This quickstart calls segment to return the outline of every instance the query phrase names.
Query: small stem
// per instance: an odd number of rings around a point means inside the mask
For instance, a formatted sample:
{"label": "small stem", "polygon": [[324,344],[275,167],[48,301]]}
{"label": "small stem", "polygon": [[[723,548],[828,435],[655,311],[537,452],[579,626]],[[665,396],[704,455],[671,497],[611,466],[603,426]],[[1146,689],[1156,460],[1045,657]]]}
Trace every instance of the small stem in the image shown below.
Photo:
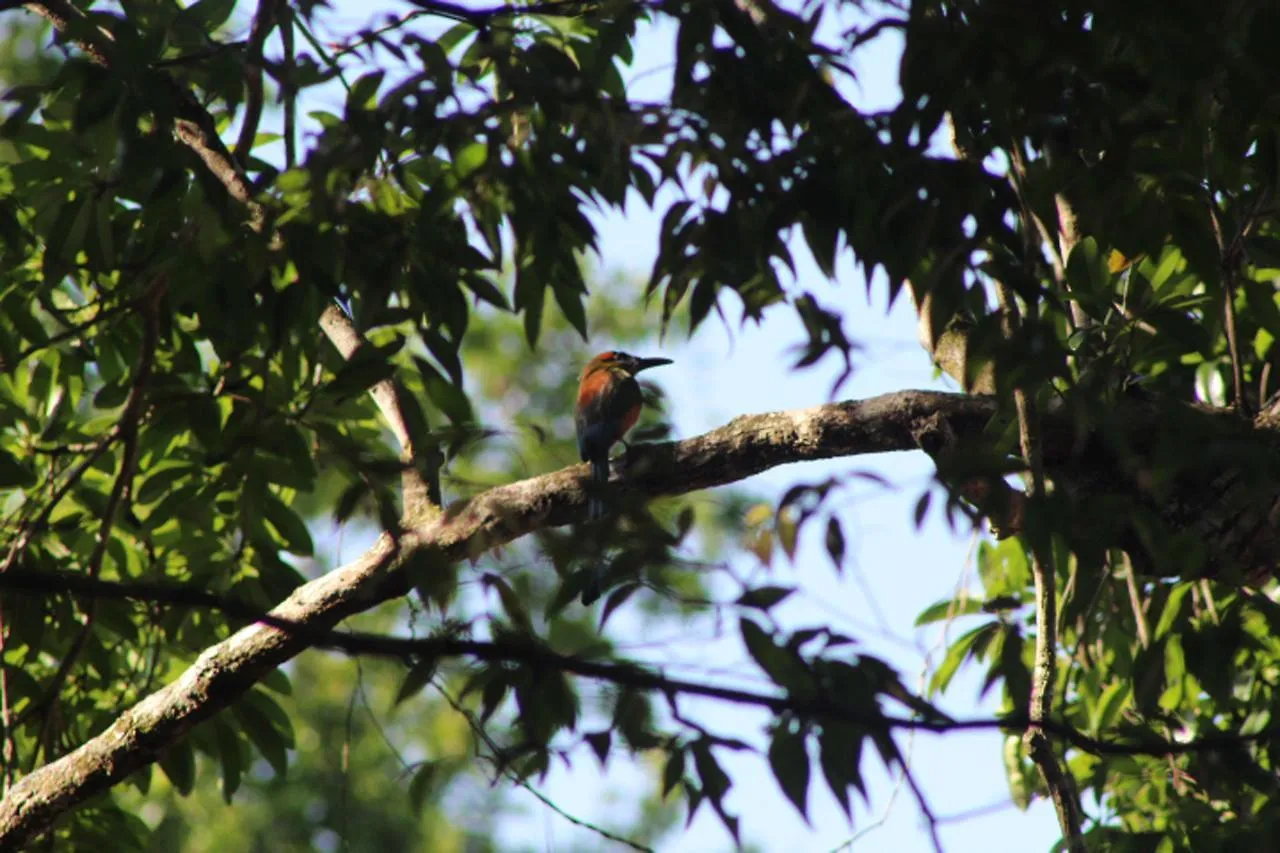
{"label": "small stem", "polygon": [[264,98],[264,80],[263,67],[265,43],[276,23],[276,7],[278,0],[260,0],[254,17],[248,42],[245,83],[246,95],[244,118],[235,148],[234,153],[242,168],[246,167],[261,118]]}
{"label": "small stem", "polygon": [[1150,633],[1147,619],[1137,584],[1132,562],[1128,554],[1124,554],[1123,563],[1126,573],[1126,582],[1129,598],[1137,629],[1140,646],[1145,649],[1149,646],[1149,639]]}
{"label": "small stem", "polygon": [[[1029,713],[1033,726],[1026,731],[1025,740],[1029,755],[1040,771],[1055,807],[1061,829],[1072,853],[1085,850],[1081,828],[1078,797],[1071,776],[1064,770],[1044,729],[1038,725],[1051,719],[1057,659],[1057,604],[1052,549],[1039,524],[1028,524],[1028,538],[1031,548],[1036,607],[1036,638]],[[1045,478],[1038,415],[1026,388],[1015,387],[1013,394],[1017,417],[1021,450],[1030,472],[1027,492],[1029,505],[1042,513]],[[1012,340],[1020,321],[1017,305],[1010,289],[1002,283],[997,284],[1005,335]]]}
{"label": "small stem", "polygon": [[4,729],[2,754],[3,766],[3,792],[7,793],[13,783],[15,768],[17,764],[17,749],[9,696],[8,667],[4,657],[7,646],[7,628],[5,624],[3,611],[4,599],[0,598],[0,724]]}
{"label": "small stem", "polygon": [[280,34],[284,53],[281,82],[282,86],[281,96],[284,104],[284,140],[286,169],[294,168],[297,162],[296,141],[296,111],[297,93],[292,80],[292,71],[295,65],[295,49],[294,28],[295,22],[292,9],[285,3],[281,10]]}

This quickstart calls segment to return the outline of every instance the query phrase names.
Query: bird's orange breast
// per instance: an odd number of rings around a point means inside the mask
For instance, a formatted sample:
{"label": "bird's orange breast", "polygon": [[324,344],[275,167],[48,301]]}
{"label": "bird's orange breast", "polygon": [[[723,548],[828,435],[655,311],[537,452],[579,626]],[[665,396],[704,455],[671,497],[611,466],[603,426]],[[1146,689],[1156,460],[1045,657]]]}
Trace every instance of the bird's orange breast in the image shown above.
{"label": "bird's orange breast", "polygon": [[582,409],[597,405],[611,392],[614,378],[607,370],[596,369],[585,372],[580,382],[577,400],[578,408]]}

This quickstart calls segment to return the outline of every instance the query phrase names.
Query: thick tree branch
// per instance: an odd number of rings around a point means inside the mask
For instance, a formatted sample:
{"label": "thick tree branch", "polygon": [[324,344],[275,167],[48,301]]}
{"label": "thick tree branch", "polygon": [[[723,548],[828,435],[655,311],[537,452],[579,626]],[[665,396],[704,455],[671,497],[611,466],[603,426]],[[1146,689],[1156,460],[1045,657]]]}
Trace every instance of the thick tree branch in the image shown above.
{"label": "thick tree branch", "polygon": [[610,661],[560,652],[540,642],[476,640],[453,636],[419,638],[322,628],[262,611],[254,604],[188,585],[147,582],[112,582],[90,579],[78,574],[19,569],[0,577],[0,588],[12,594],[50,595],[67,593],[82,598],[153,603],[215,610],[305,639],[309,645],[353,655],[395,659],[410,663],[463,657],[486,662],[514,663],[564,672],[623,686],[676,695],[696,696],[810,717],[828,717],[854,723],[876,731],[906,730],[939,733],[980,730],[1024,731],[1036,727],[1092,755],[1165,756],[1236,749],[1251,743],[1266,743],[1280,735],[1280,725],[1247,734],[1220,732],[1189,739],[1125,736],[1118,739],[1092,737],[1065,723],[1051,719],[1035,722],[1025,713],[1012,713],[1001,717],[957,719],[933,710],[917,696],[880,694],[905,705],[920,704],[926,707],[912,718],[868,710],[865,704],[848,704],[841,697],[822,693],[800,696],[778,695],[669,677],[657,669],[626,662]]}
{"label": "thick tree branch", "polygon": [[[102,792],[159,757],[194,726],[230,704],[274,668],[310,646],[312,637],[257,623],[205,651],[182,676],[124,713],[105,731],[72,752],[32,772],[12,788],[0,804],[0,849],[19,846],[47,830],[59,815]],[[904,392],[877,398],[739,418],[716,430],[683,442],[644,447],[629,468],[626,488],[649,496],[684,493],[730,482],[788,462],[913,448],[916,424],[941,413],[953,419],[958,433],[980,431],[994,410],[992,401],[944,393]],[[586,507],[587,465],[575,465],[560,471],[493,489],[450,509],[439,518],[402,531],[397,538],[385,533],[364,556],[296,590],[270,614],[320,631],[409,589],[407,565],[424,571],[480,553],[538,528],[579,520]]]}
{"label": "thick tree branch", "polygon": [[[0,805],[0,849],[19,849],[50,828],[57,817],[93,796],[101,794],[138,769],[154,761],[198,723],[216,714],[277,666],[310,646],[308,639],[257,623],[240,631],[227,640],[205,651],[179,678],[120,715],[109,728],[74,751],[34,771],[11,788]],[[372,605],[368,590],[414,548],[413,536],[402,538],[399,544],[384,534],[370,551],[355,561],[299,588],[271,613],[318,628],[331,627],[341,619]]]}
{"label": "thick tree branch", "polygon": [[[124,713],[111,727],[73,752],[33,772],[14,786],[0,805],[0,848],[19,844],[44,832],[61,813],[104,791],[159,756],[197,724],[233,702],[266,673],[303,650],[342,619],[409,591],[409,567],[419,572],[477,555],[535,530],[577,522],[585,514],[589,473],[587,465],[577,465],[492,489],[448,508],[439,517],[414,523],[411,518],[397,537],[385,533],[363,557],[295,590],[270,616],[306,626],[302,633],[255,623],[205,652],[182,676]],[[616,473],[611,487],[644,498],[681,494],[734,482],[780,465],[803,461],[916,449],[941,418],[960,439],[979,440],[999,407],[993,398],[928,391],[902,391],[865,400],[834,403],[807,409],[742,416],[717,429],[685,441],[636,446],[625,476]],[[1073,454],[1081,443],[1071,422],[1046,415],[1044,442],[1046,463],[1080,464]],[[1150,435],[1156,423],[1168,424],[1168,413],[1133,404],[1122,411],[1136,435]],[[590,676],[598,663],[581,662],[571,671]],[[1227,415],[1223,426],[1240,427],[1235,415]],[[1265,427],[1280,430],[1280,412]],[[1220,416],[1201,414],[1217,425]]]}

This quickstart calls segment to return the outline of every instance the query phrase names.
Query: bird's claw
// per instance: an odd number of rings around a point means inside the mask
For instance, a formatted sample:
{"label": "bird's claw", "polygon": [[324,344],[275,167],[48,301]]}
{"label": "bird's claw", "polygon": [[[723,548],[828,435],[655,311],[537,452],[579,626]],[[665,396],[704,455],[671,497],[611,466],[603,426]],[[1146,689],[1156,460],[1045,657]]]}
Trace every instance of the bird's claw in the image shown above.
{"label": "bird's claw", "polygon": [[625,441],[619,441],[623,446],[623,453],[619,456],[611,460],[613,469],[620,475],[624,475],[631,466],[633,459],[633,455],[636,451],[634,447]]}

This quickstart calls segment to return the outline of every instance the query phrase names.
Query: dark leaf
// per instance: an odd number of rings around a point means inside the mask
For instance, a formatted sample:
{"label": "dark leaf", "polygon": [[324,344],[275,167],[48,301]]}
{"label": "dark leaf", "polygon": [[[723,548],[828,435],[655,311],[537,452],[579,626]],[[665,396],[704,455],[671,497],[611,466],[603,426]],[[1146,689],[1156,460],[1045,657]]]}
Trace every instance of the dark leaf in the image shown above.
{"label": "dark leaf", "polygon": [[775,729],[768,755],[772,771],[784,793],[808,823],[807,800],[810,772],[809,758],[806,750],[804,730],[792,731],[784,724]]}

